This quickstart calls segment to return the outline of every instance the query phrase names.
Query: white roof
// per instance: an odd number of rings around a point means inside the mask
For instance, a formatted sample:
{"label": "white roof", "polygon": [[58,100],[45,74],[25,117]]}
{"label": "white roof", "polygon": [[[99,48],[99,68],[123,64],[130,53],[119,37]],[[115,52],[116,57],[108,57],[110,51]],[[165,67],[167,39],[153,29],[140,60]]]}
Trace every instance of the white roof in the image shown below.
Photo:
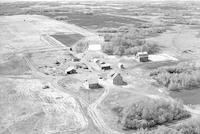
{"label": "white roof", "polygon": [[96,51],[101,50],[101,44],[90,44],[88,48],[88,50],[92,51]]}
{"label": "white roof", "polygon": [[105,64],[101,64],[101,67],[107,67],[111,65],[107,63],[106,63]]}
{"label": "white roof", "polygon": [[145,55],[149,53],[146,52],[137,52],[137,55]]}
{"label": "white roof", "polygon": [[70,71],[76,68],[73,66],[68,67],[65,71]]}

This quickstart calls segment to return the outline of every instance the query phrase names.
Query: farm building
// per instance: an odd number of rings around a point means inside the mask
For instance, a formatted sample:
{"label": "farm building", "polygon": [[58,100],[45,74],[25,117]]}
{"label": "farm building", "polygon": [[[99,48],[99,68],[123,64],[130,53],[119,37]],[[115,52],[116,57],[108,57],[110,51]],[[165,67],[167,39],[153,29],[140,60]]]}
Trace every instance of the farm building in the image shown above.
{"label": "farm building", "polygon": [[111,68],[110,64],[104,63],[102,64],[100,64],[101,71],[102,70],[110,70]]}
{"label": "farm building", "polygon": [[120,73],[112,72],[110,74],[110,78],[111,78],[114,85],[127,85],[127,82],[124,81],[123,78]]}
{"label": "farm building", "polygon": [[103,62],[105,61],[99,61],[101,60],[95,58],[94,57],[93,62],[97,64],[101,70],[110,70],[111,69],[111,65],[107,63]]}
{"label": "farm building", "polygon": [[65,75],[69,74],[73,74],[77,73],[76,70],[77,69],[73,66],[68,67],[65,71]]}
{"label": "farm building", "polygon": [[85,80],[85,82],[83,84],[86,89],[96,89],[101,88],[103,87],[99,84],[98,80],[94,79],[88,79],[90,80]]}
{"label": "farm building", "polygon": [[78,58],[73,58],[72,61],[75,62],[79,62],[81,60]]}
{"label": "farm building", "polygon": [[148,57],[148,53],[146,52],[138,52],[136,55],[136,59],[140,62],[145,62],[149,61]]}

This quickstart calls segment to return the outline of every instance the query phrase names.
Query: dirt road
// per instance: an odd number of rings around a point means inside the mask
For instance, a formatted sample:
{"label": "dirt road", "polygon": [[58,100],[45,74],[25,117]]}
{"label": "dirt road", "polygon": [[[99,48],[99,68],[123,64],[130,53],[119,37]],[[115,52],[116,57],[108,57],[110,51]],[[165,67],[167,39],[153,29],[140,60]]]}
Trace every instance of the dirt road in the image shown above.
{"label": "dirt road", "polygon": [[105,88],[103,94],[93,103],[89,105],[88,109],[88,113],[91,118],[96,126],[100,129],[103,134],[123,134],[117,131],[113,130],[106,125],[99,112],[97,108],[101,103],[107,96],[109,93],[109,89],[107,85],[106,87],[106,81],[104,82],[102,82],[102,84],[104,87]]}

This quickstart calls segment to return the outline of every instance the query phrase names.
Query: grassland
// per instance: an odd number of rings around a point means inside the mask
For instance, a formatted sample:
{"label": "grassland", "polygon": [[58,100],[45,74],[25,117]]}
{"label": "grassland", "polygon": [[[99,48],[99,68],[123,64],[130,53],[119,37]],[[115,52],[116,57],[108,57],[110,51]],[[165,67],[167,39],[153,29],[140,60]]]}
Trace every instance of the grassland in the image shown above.
{"label": "grassland", "polygon": [[12,56],[5,62],[0,64],[0,75],[23,75],[27,72],[31,70],[30,69],[22,57],[16,56]]}
{"label": "grassland", "polygon": [[[53,132],[67,131],[77,129],[83,125],[79,124],[76,124],[82,115],[77,110],[77,105],[72,98],[66,94],[61,95],[60,93],[56,93],[54,88],[50,88],[46,90],[42,89],[43,85],[42,81],[36,80],[26,80],[2,79],[2,77],[0,81],[1,85],[1,95],[0,99],[1,99],[0,107],[2,108],[0,117],[1,119],[0,128],[1,126],[1,132],[21,133],[25,133],[36,132],[43,133],[45,129],[45,131],[55,131]],[[10,113],[12,115],[10,118]]]}

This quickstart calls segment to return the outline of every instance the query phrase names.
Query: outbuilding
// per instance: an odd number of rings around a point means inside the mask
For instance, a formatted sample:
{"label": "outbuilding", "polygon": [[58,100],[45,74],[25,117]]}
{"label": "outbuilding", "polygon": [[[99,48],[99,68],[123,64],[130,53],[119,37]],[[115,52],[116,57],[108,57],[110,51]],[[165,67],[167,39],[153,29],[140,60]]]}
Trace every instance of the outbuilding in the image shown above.
{"label": "outbuilding", "polygon": [[90,80],[85,80],[83,84],[86,89],[95,89],[102,88],[102,87],[99,83],[97,79],[88,79]]}
{"label": "outbuilding", "polygon": [[146,52],[138,52],[136,55],[136,59],[140,62],[148,62],[149,61],[148,57],[148,53]]}
{"label": "outbuilding", "polygon": [[124,81],[123,78],[120,73],[117,73],[113,72],[115,73],[111,72],[110,75],[111,80],[112,78],[112,83],[115,85],[119,85],[117,86],[122,85],[127,85],[127,82]]}
{"label": "outbuilding", "polygon": [[100,64],[101,71],[102,70],[110,70],[111,68],[110,64],[104,63],[102,64]]}
{"label": "outbuilding", "polygon": [[79,62],[81,60],[78,58],[73,58],[72,61],[75,62]]}
{"label": "outbuilding", "polygon": [[69,74],[73,74],[77,73],[76,70],[77,69],[73,66],[68,67],[65,71],[65,75]]}

